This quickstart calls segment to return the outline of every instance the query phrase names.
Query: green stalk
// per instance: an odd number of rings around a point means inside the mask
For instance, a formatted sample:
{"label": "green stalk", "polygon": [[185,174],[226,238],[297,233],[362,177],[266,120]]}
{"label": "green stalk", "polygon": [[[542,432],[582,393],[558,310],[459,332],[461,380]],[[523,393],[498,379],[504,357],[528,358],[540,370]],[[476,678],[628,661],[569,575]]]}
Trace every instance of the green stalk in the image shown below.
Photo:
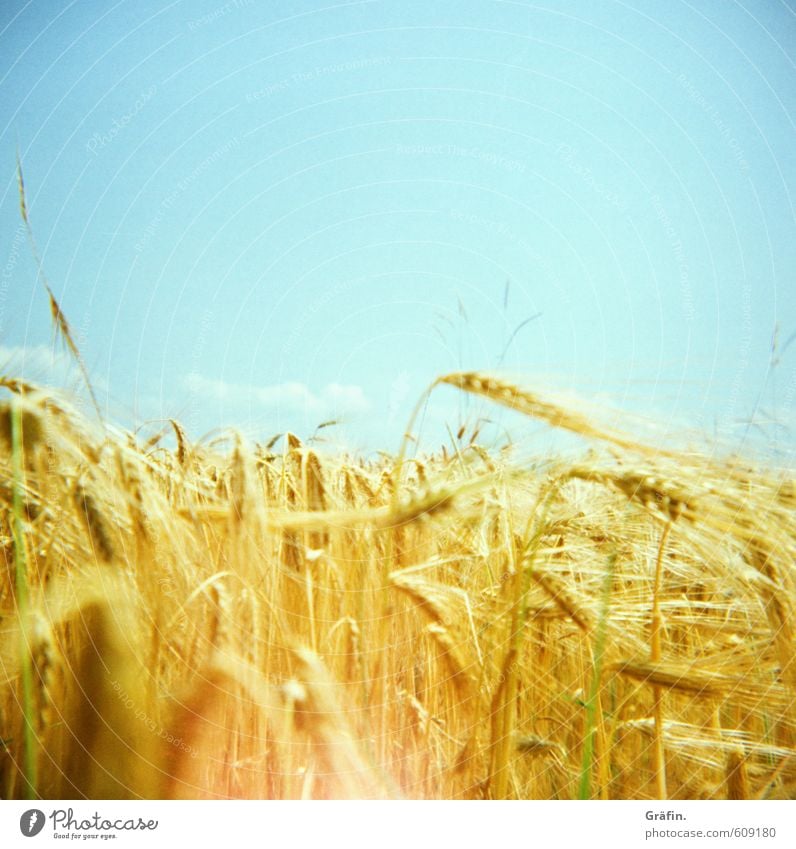
{"label": "green stalk", "polygon": [[[559,487],[555,481],[539,499],[541,510],[535,529],[524,547],[513,581],[513,598],[508,649],[501,670],[501,680],[493,698],[492,709],[492,730],[490,776],[488,780],[488,792],[491,799],[508,799],[511,753],[516,722],[517,702],[519,691],[518,666],[528,614],[528,597],[535,558],[545,529],[550,508]],[[533,521],[534,512],[528,527]]]}
{"label": "green stalk", "polygon": [[[664,801],[668,798],[666,776],[666,763],[664,739],[664,692],[661,687],[653,685],[653,704],[655,759],[655,766],[657,798]],[[660,595],[662,582],[664,550],[672,523],[668,521],[662,533],[656,561],[653,594],[653,603],[651,621],[651,661],[658,662],[661,658],[661,638],[662,622],[660,610]]]}
{"label": "green stalk", "polygon": [[22,421],[21,411],[17,403],[12,403],[10,410],[12,443],[12,530],[14,558],[17,610],[20,627],[20,664],[21,670],[24,726],[23,731],[23,768],[26,785],[26,798],[31,799],[37,798],[36,736],[34,726],[33,673],[27,635],[29,604],[29,595],[23,519],[23,484],[24,476],[22,460],[23,448]]}
{"label": "green stalk", "polygon": [[591,798],[591,778],[594,755],[594,740],[597,728],[597,710],[607,629],[607,623],[616,557],[613,553],[609,559],[603,583],[600,614],[598,623],[593,656],[593,670],[589,693],[586,705],[586,732],[584,741],[578,798],[582,800]]}

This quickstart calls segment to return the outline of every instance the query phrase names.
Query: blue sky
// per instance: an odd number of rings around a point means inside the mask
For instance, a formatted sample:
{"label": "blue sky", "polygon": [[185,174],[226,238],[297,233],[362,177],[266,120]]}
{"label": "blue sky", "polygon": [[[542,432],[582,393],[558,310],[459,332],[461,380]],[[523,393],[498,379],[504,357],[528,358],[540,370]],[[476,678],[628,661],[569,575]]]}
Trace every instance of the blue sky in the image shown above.
{"label": "blue sky", "polygon": [[[65,380],[62,354],[50,354],[49,308],[20,226],[15,171],[17,144],[23,161],[31,219],[52,287],[73,327],[108,416],[125,423],[180,417],[194,437],[220,425],[237,425],[257,439],[288,428],[307,437],[322,420],[341,417],[335,438],[364,450],[395,448],[419,394],[437,375],[461,368],[498,369],[532,387],[574,390],[587,399],[646,414],[672,432],[686,425],[738,441],[753,435],[780,449],[791,445],[796,401],[796,331],[794,186],[796,182],[796,16],[783,2],[419,2],[119,2],[5,2],[0,13],[0,162],[4,163],[0,216],[0,366],[35,379]],[[477,410],[442,390],[428,406],[425,434],[430,448]],[[495,414],[520,441],[539,430]],[[772,369],[772,337],[778,325],[779,358]]]}

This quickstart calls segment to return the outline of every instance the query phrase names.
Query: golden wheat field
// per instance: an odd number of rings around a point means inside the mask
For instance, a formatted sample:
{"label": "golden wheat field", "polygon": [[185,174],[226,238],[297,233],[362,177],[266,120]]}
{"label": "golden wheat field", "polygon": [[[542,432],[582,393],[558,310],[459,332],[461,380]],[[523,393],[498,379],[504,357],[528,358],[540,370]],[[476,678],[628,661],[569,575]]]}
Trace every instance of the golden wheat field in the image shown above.
{"label": "golden wheat field", "polygon": [[270,445],[247,444],[235,436],[211,446],[193,440],[177,422],[147,441],[76,412],[59,396],[8,378],[0,419],[2,583],[0,587],[0,778],[4,798],[94,798],[777,799],[796,797],[796,665],[794,654],[796,495],[793,476],[743,460],[660,448],[599,427],[587,417],[488,375],[460,372],[437,381],[584,437],[580,458],[545,456],[533,462],[483,447],[466,431],[445,451],[420,458],[403,451],[376,461],[324,454],[290,433]]}

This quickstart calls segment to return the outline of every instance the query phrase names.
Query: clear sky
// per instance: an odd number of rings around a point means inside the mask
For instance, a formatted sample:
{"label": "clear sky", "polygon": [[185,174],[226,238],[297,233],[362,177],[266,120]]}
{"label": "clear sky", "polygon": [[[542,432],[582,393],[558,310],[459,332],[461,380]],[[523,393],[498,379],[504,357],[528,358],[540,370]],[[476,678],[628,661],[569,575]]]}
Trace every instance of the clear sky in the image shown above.
{"label": "clear sky", "polygon": [[[63,380],[63,354],[52,355],[48,305],[20,224],[15,172],[16,145],[22,157],[31,219],[49,280],[75,332],[107,415],[126,424],[177,416],[195,437],[218,425],[238,425],[258,439],[288,428],[306,437],[325,419],[341,417],[335,438],[364,449],[394,449],[418,396],[436,375],[462,368],[497,369],[533,387],[556,387],[656,417],[665,425],[757,438],[789,451],[796,415],[796,286],[796,127],[796,15],[782,0],[468,2],[393,0],[365,2],[81,2],[5,0],[0,9],[0,263],[0,367],[37,379]],[[433,398],[426,417],[429,448],[467,412],[451,390]]]}

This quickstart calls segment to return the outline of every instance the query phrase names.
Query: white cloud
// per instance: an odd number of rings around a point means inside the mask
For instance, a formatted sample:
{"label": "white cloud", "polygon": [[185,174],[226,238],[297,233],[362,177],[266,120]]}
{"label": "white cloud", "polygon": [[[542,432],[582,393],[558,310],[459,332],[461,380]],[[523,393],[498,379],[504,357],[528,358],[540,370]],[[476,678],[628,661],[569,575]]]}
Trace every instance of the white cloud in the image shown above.
{"label": "white cloud", "polygon": [[0,346],[0,372],[13,377],[51,385],[62,385],[75,377],[76,367],[73,358],[66,352],[44,345],[18,346],[10,347]]}
{"label": "white cloud", "polygon": [[[73,397],[81,397],[87,401],[86,388],[84,378],[74,357],[60,345],[56,347],[41,344],[28,346],[0,346],[0,374],[26,381],[35,385],[64,391]],[[101,406],[108,393],[108,384],[106,379],[89,374],[92,389]]]}
{"label": "white cloud", "polygon": [[299,412],[316,416],[335,416],[366,412],[371,406],[359,385],[327,384],[317,395],[305,383],[293,382],[263,386],[233,383],[206,377],[197,373],[190,373],[184,379],[185,387],[190,393],[231,405],[244,405],[266,409],[280,409],[287,412]]}

